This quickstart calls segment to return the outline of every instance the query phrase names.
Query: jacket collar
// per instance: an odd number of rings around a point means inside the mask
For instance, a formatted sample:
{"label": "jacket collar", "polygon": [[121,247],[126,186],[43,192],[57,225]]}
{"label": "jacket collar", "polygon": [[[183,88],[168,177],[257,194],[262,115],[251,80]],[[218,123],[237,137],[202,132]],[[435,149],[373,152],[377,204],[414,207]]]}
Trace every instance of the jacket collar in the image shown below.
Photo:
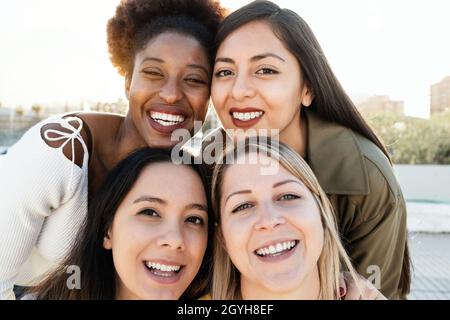
{"label": "jacket collar", "polygon": [[307,150],[307,156],[308,162],[325,192],[329,194],[367,195],[369,192],[369,187],[367,169],[364,160],[364,156],[361,151],[357,141],[357,134],[350,129],[338,124],[326,121],[321,119],[313,112],[305,108],[302,115],[306,115],[308,125]]}

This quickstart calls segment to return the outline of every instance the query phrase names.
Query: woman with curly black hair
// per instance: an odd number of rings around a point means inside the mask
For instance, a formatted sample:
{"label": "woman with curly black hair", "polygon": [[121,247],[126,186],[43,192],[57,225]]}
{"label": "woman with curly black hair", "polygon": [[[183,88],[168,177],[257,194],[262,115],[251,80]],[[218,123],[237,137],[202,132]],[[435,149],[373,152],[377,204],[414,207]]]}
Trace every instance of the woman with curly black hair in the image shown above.
{"label": "woman with curly black hair", "polygon": [[107,26],[108,43],[111,61],[125,79],[125,90],[129,103],[129,110],[126,116],[101,113],[78,113],[53,117],[34,126],[2,157],[0,165],[0,246],[0,299],[14,299],[13,286],[34,286],[47,271],[57,267],[74,245],[77,233],[87,214],[88,203],[112,168],[132,152],[143,147],[170,147],[177,142],[171,140],[171,133],[178,128],[193,132],[194,121],[203,121],[206,115],[209,98],[212,67],[212,42],[219,24],[226,12],[216,0],[122,0]]}

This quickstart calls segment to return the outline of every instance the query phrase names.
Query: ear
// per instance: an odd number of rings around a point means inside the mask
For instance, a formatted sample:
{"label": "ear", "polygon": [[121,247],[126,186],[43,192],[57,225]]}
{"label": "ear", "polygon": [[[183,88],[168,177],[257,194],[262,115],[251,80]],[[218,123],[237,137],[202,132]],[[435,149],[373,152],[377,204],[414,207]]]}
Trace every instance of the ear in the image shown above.
{"label": "ear", "polygon": [[301,105],[305,107],[309,107],[314,99],[314,94],[308,83],[305,83],[305,84],[302,90],[301,99]]}
{"label": "ear", "polygon": [[104,249],[109,250],[113,249],[112,248],[112,243],[111,238],[110,231],[109,229],[107,233],[104,237],[103,244]]}
{"label": "ear", "polygon": [[131,76],[127,74],[125,76],[125,94],[128,100],[130,99],[130,93],[129,95],[130,90],[131,80]]}

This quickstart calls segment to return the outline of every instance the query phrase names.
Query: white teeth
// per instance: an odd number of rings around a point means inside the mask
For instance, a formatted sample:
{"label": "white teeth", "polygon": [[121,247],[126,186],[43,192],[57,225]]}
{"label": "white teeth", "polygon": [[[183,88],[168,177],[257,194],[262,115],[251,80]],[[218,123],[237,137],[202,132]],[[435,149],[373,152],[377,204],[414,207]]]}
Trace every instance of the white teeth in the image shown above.
{"label": "white teeth", "polygon": [[241,121],[248,121],[257,118],[261,117],[263,114],[263,112],[261,111],[259,112],[244,112],[246,113],[238,112],[233,112],[232,114],[233,118],[237,119]]}
{"label": "white teeth", "polygon": [[258,249],[256,251],[257,254],[261,256],[271,255],[279,253],[284,251],[289,250],[295,246],[296,245],[296,241],[287,241],[285,242],[279,243]]}
{"label": "white teeth", "polygon": [[181,266],[177,265],[166,265],[158,263],[150,262],[146,262],[147,267],[153,269],[159,270],[165,272],[177,272],[179,269],[180,271]]}
{"label": "white teeth", "polygon": [[283,245],[279,243],[276,245],[276,251],[279,252],[283,251]]}
{"label": "white teeth", "polygon": [[155,121],[164,126],[170,126],[178,124],[184,121],[185,117],[181,115],[168,114],[166,113],[156,112],[152,111],[150,114],[151,118]]}

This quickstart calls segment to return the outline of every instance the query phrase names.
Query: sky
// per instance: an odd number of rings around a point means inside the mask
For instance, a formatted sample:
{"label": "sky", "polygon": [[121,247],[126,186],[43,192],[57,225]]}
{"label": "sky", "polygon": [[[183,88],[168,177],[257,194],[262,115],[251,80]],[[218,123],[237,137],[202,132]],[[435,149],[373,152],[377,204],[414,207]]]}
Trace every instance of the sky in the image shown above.
{"label": "sky", "polygon": [[[294,10],[310,25],[335,73],[346,90],[354,100],[358,101],[370,95],[386,95],[395,100],[404,100],[406,115],[427,117],[429,113],[429,94],[431,85],[450,75],[450,18],[450,0],[276,0],[280,6]],[[123,79],[112,66],[109,60],[106,43],[106,24],[120,0],[0,0],[0,101],[2,105],[14,107],[20,105],[27,108],[33,103],[51,104],[79,103],[83,101],[115,101],[120,98],[125,99]],[[221,0],[223,5],[233,10],[249,2],[245,0]]]}

